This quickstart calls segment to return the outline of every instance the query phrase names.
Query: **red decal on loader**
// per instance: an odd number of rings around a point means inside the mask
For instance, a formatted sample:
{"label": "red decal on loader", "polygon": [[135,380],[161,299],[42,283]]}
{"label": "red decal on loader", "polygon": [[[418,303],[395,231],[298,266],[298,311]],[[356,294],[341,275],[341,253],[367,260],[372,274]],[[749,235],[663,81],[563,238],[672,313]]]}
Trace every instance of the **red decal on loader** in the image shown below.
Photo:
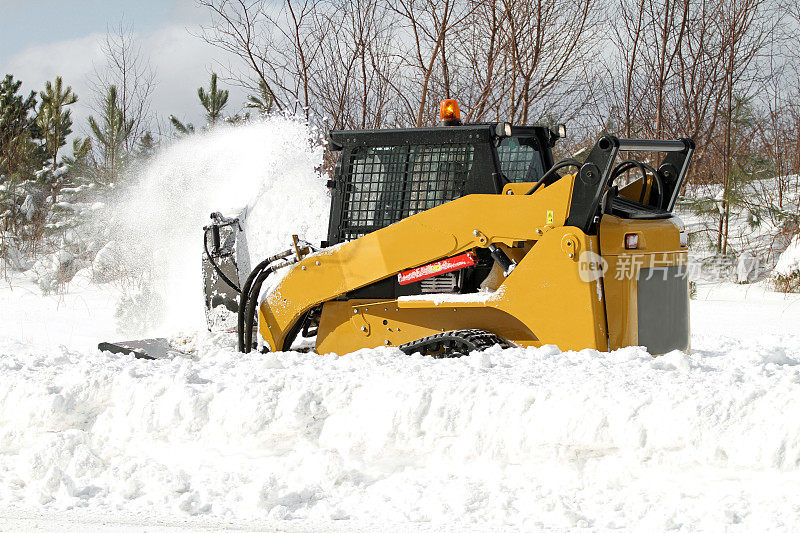
{"label": "red decal on loader", "polygon": [[476,265],[478,261],[475,252],[467,252],[456,256],[438,261],[412,269],[404,271],[398,274],[398,280],[400,285],[404,285],[423,280],[428,278],[462,269],[471,266]]}

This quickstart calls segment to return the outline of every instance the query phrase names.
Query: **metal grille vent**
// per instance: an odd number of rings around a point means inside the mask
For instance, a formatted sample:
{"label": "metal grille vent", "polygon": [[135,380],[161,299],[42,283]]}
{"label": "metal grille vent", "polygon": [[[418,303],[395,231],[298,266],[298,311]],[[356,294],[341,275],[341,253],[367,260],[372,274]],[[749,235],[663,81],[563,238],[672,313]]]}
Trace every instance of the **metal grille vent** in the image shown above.
{"label": "metal grille vent", "polygon": [[471,144],[447,144],[443,145],[427,145],[368,147],[353,150],[349,164],[349,171],[345,178],[345,190],[342,223],[340,229],[340,240],[351,240],[387,226],[409,216],[436,206],[464,195],[467,181],[473,162],[474,150]]}
{"label": "metal grille vent", "polygon": [[449,293],[457,292],[458,287],[458,279],[459,277],[457,272],[451,272],[420,281],[421,291],[424,294]]}
{"label": "metal grille vent", "polygon": [[674,349],[685,350],[689,347],[689,307],[688,284],[685,266],[681,265],[662,267],[640,268],[637,284],[638,340],[639,345],[645,346],[652,355],[664,354]]}

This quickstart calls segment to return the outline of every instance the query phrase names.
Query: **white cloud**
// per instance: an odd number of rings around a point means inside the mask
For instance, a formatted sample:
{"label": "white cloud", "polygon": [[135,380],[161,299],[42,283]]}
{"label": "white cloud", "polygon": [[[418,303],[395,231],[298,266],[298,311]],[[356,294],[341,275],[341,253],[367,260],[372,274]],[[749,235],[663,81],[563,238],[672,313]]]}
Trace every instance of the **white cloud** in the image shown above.
{"label": "white cloud", "polygon": [[[149,36],[143,43],[144,52],[150,55],[152,64],[157,72],[157,85],[154,97],[154,107],[164,116],[171,114],[199,123],[203,120],[203,112],[197,97],[197,87],[208,85],[211,72],[216,71],[222,77],[223,73],[218,67],[218,62],[226,60],[224,53],[206,43],[181,26],[168,26]],[[245,94],[239,87],[224,87],[231,91],[227,111],[232,114],[240,108]]]}
{"label": "white cloud", "polygon": [[13,56],[0,68],[0,72],[13,74],[15,79],[23,81],[22,88],[25,92],[42,89],[47,80],[53,80],[56,76],[61,75],[65,83],[72,86],[74,91],[79,97],[79,103],[73,106],[73,116],[76,124],[83,124],[89,114],[89,75],[92,71],[94,63],[99,63],[102,57],[99,45],[100,35],[91,35],[78,39],[68,40],[56,43],[31,47]]}
{"label": "white cloud", "polygon": [[[197,99],[197,87],[207,86],[211,71],[218,68],[218,62],[227,60],[224,53],[191,34],[185,26],[176,24],[164,27],[152,32],[136,35],[137,42],[156,70],[156,84],[151,104],[152,112],[162,120],[172,114],[194,123],[202,123],[203,111]],[[71,85],[80,101],[73,107],[74,129],[76,133],[86,134],[88,129],[86,121],[91,112],[91,106],[93,98],[90,82],[96,67],[105,64],[100,44],[105,35],[98,33],[75,39],[31,47],[11,57],[0,66],[0,74],[11,73],[18,80],[22,80],[24,92],[42,89],[47,80],[52,80],[60,74],[66,84]],[[237,87],[227,87],[230,91],[230,98],[227,110],[231,113],[238,111],[244,98],[244,91]]]}

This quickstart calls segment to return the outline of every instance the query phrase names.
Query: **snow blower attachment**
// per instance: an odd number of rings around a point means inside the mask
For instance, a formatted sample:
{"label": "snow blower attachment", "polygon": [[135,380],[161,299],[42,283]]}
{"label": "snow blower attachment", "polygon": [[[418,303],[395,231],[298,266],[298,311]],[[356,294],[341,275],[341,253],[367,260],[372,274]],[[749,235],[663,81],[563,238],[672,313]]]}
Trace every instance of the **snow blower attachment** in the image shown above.
{"label": "snow blower attachment", "polygon": [[[245,210],[236,217],[228,218],[217,212],[211,214],[211,224],[204,227],[202,269],[205,299],[205,314],[209,331],[235,331],[237,326],[238,302],[241,282],[239,271],[249,272],[249,257],[246,244],[245,235],[242,230],[242,223],[247,215]],[[151,338],[128,341],[102,342],[97,346],[100,350],[118,354],[131,355],[140,359],[159,359],[166,358],[173,354],[183,354],[181,350],[171,345],[168,338]]]}
{"label": "snow blower attachment", "polygon": [[[269,258],[252,272],[239,301],[239,350],[246,352],[253,348],[255,318],[264,351],[289,350],[298,334],[316,334],[316,352],[345,354],[363,348],[394,346],[405,352],[447,357],[494,346],[557,344],[562,350],[591,348],[603,351],[640,344],[654,354],[689,348],[687,250],[681,238],[682,224],[671,215],[695,147],[691,140],[633,140],[604,135],[582,162],[570,159],[553,164],[551,148],[563,131],[498,123],[462,125],[452,117],[440,127],[367,131],[331,131],[330,146],[340,153],[334,174],[328,236],[321,252],[294,253],[291,266],[282,264],[292,251]],[[280,265],[288,269],[259,302],[260,284]]]}
{"label": "snow blower attachment", "polygon": [[207,324],[209,331],[235,330],[240,290],[243,281],[240,277],[240,272],[249,272],[249,256],[242,224],[246,216],[246,211],[233,218],[224,217],[221,213],[216,212],[211,214],[212,223],[204,227],[202,266]]}

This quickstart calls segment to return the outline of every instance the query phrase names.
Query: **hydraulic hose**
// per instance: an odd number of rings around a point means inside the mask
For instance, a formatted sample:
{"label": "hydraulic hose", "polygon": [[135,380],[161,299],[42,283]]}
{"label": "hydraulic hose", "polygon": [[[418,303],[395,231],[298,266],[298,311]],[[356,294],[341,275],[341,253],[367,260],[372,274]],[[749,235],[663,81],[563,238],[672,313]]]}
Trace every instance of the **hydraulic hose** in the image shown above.
{"label": "hydraulic hose", "polygon": [[653,176],[658,189],[659,201],[657,207],[661,209],[664,197],[664,189],[660,174],[650,165],[646,163],[630,159],[622,161],[614,168],[609,184],[610,185],[624,172],[636,167],[641,171],[643,183],[638,202],[643,204],[648,180],[647,175],[648,170]]}
{"label": "hydraulic hose", "polygon": [[[251,272],[241,289],[239,306],[237,316],[238,351],[245,353],[250,352],[250,345],[245,346],[245,325],[246,309],[249,303],[251,290],[255,280],[260,276],[261,272],[269,267],[271,263],[287,257],[294,253],[293,250],[287,250],[267,258],[258,264]],[[252,329],[252,317],[250,321],[250,329]],[[249,339],[252,341],[252,331]],[[254,298],[257,299],[258,295],[257,293]]]}
{"label": "hydraulic hose", "polygon": [[[253,328],[259,294],[264,282],[269,275],[281,268],[287,267],[299,261],[302,254],[306,254],[310,251],[318,251],[320,250],[304,240],[300,240],[296,242],[303,247],[300,251],[290,249],[267,258],[259,263],[251,272],[241,290],[237,319],[237,340],[238,350],[243,353],[248,353],[252,350]],[[296,253],[301,255],[278,264],[273,264]]]}
{"label": "hydraulic hose", "polygon": [[275,267],[271,265],[262,270],[256,278],[250,290],[245,311],[244,335],[243,344],[244,346],[243,353],[250,353],[252,346],[253,327],[256,311],[256,307],[263,283],[269,275],[275,271]]}
{"label": "hydraulic hose", "polygon": [[234,290],[237,294],[241,294],[241,289],[229,279],[219,267],[213,258],[211,253],[209,252],[207,239],[210,229],[206,229],[204,239],[204,249],[207,257],[210,263],[214,269],[223,281]]}
{"label": "hydraulic hose", "polygon": [[[529,191],[524,194],[530,195],[535,192],[551,178],[555,175],[557,175],[557,171],[563,168],[570,167],[570,166],[579,168],[583,165],[579,161],[570,158],[562,160],[553,165],[539,180]],[[560,179],[560,175],[557,179]]]}

